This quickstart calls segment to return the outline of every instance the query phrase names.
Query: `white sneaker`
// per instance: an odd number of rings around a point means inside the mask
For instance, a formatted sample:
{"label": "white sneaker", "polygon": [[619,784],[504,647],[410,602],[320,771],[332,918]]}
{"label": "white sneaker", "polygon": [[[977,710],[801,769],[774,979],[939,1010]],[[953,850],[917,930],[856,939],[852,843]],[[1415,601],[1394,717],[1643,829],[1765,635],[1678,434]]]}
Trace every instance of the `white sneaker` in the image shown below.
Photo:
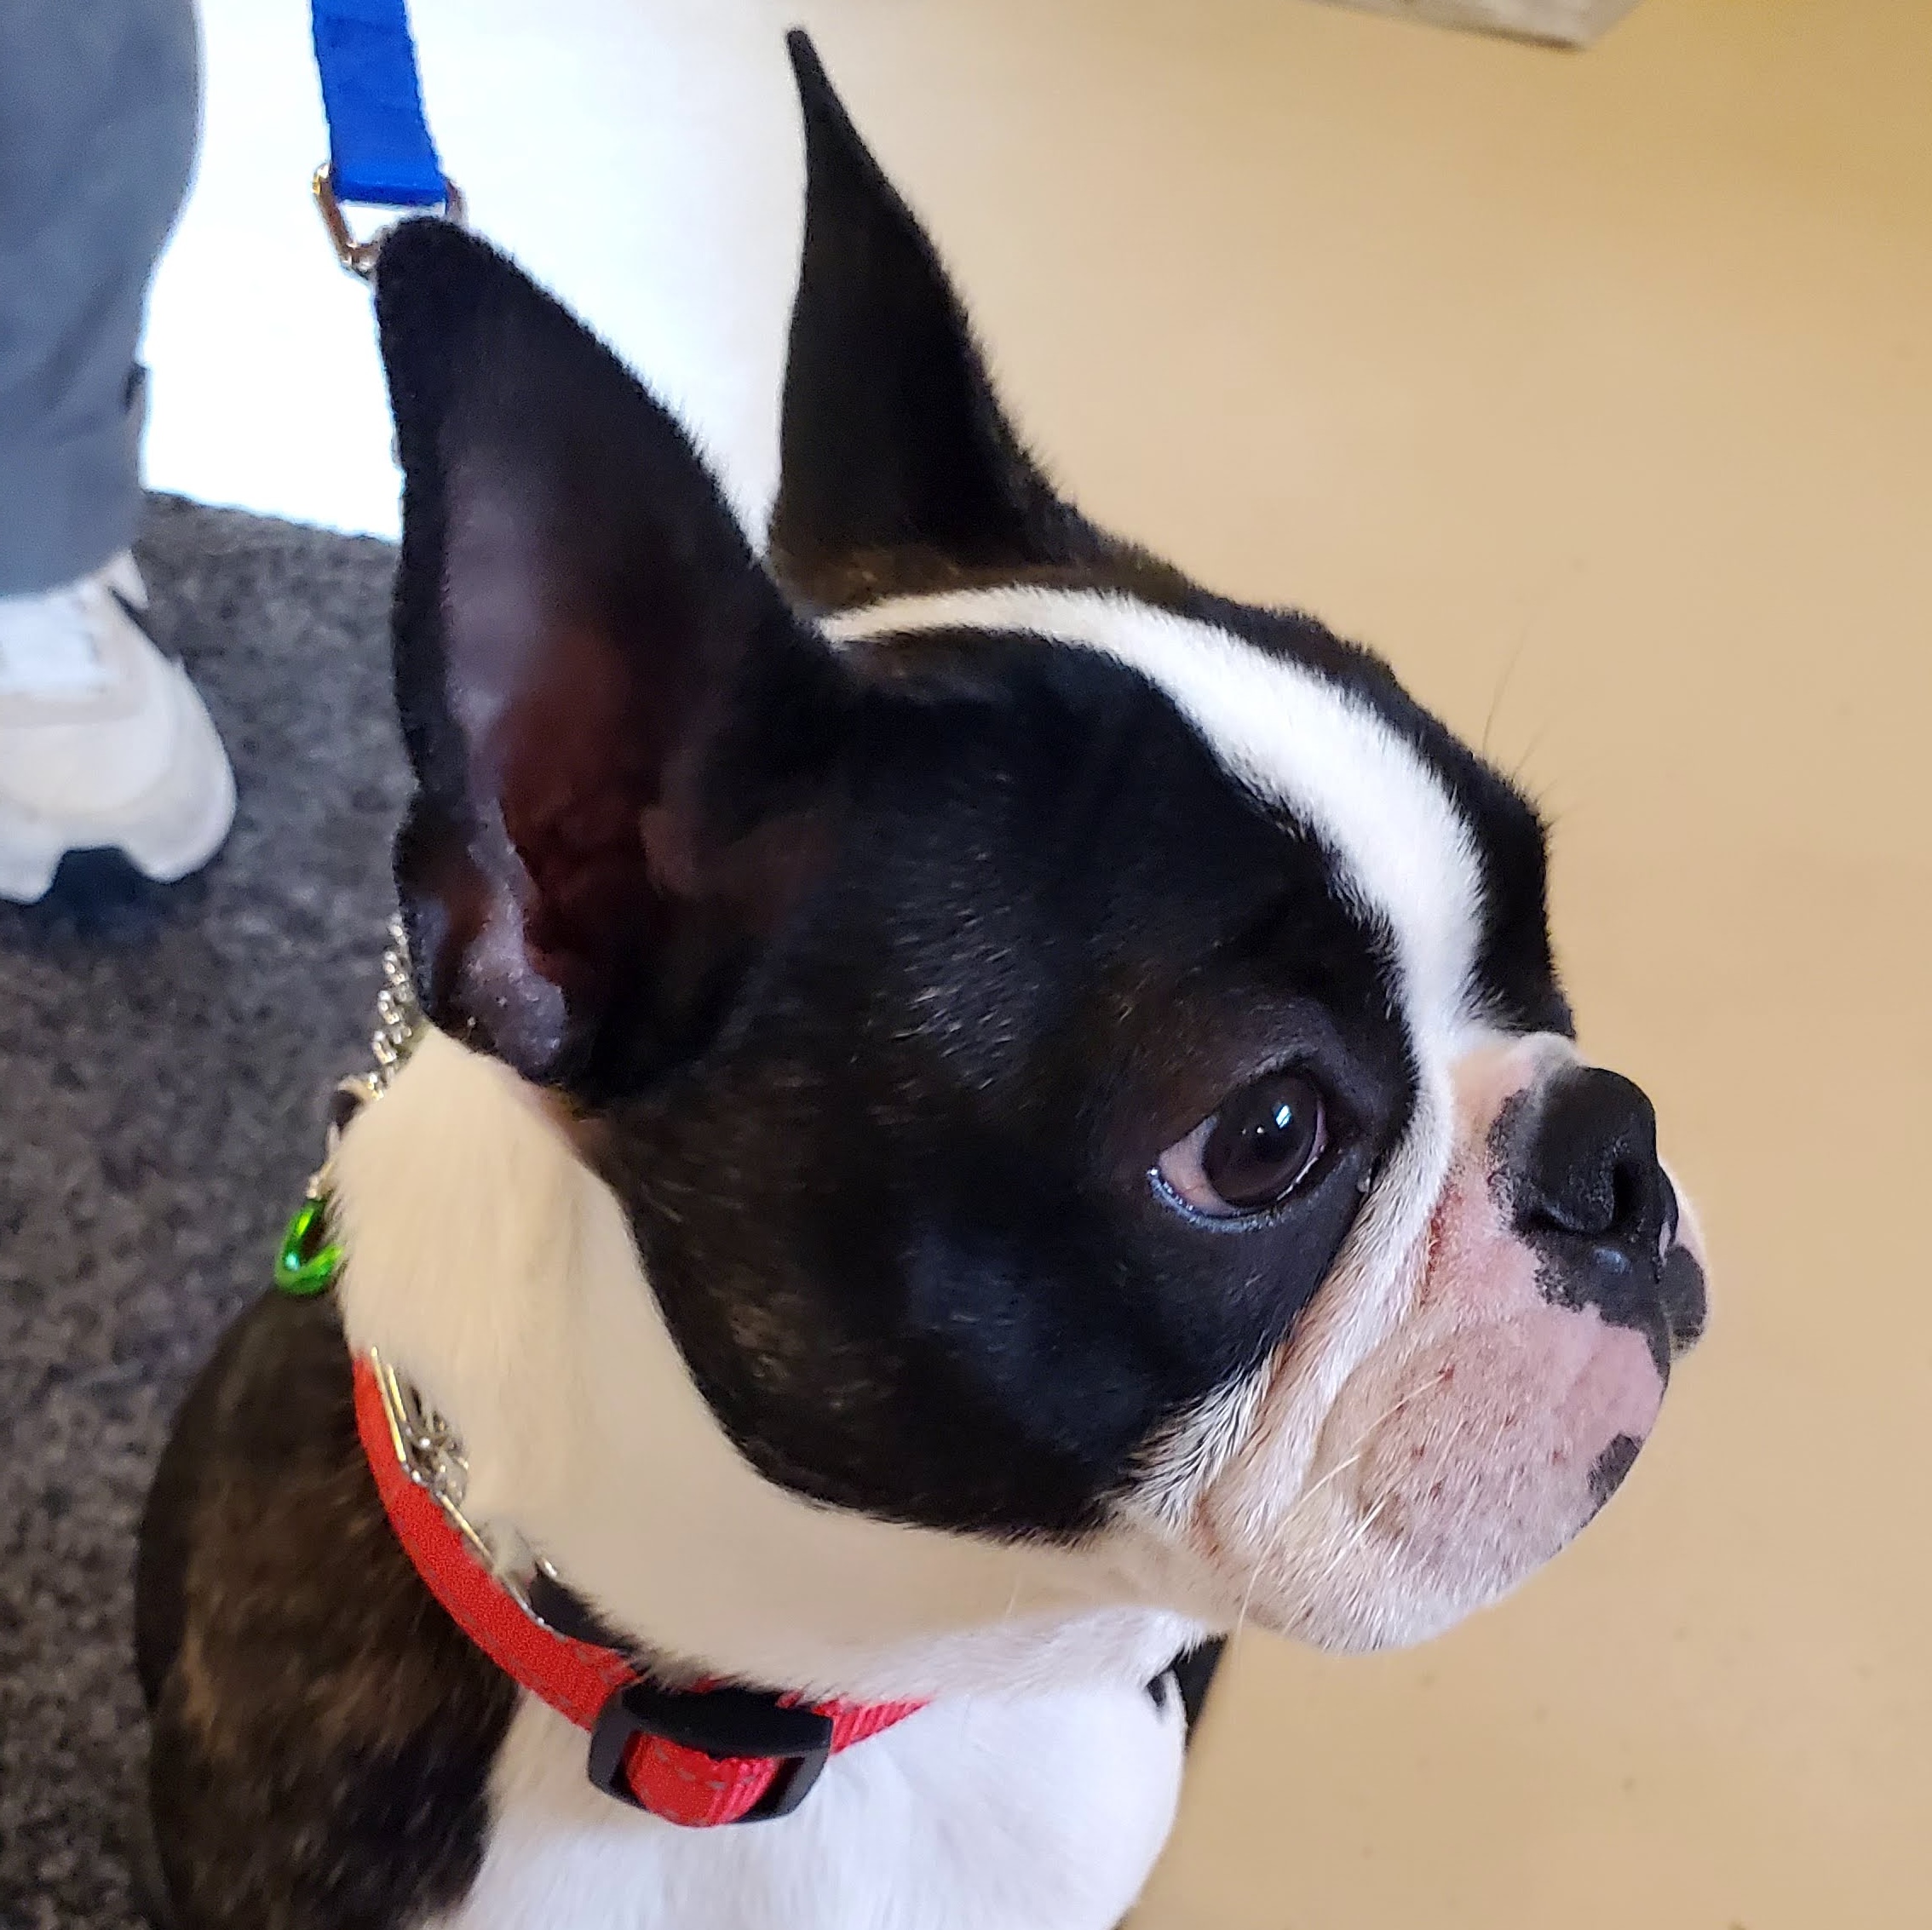
{"label": "white sneaker", "polygon": [[198,869],[219,849],[232,824],[236,797],[231,766],[203,703],[181,667],[162,656],[137,620],[147,598],[134,558],[124,552],[89,578],[52,592],[0,599],[0,897],[30,903],[46,893],[63,855],[71,851],[116,847],[148,878],[167,883]]}

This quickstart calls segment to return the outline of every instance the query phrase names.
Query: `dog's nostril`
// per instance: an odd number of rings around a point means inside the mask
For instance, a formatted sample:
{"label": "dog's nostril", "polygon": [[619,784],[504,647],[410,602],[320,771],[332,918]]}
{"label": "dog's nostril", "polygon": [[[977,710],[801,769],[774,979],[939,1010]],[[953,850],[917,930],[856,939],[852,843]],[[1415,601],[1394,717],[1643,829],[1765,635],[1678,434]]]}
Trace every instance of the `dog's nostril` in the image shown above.
{"label": "dog's nostril", "polygon": [[1605,1171],[1589,1163],[1555,1175],[1555,1180],[1532,1205],[1532,1215],[1555,1229],[1587,1238],[1607,1237],[1633,1221],[1638,1211],[1641,1181],[1632,1161],[1617,1156]]}
{"label": "dog's nostril", "polygon": [[1526,1233],[1559,1233],[1641,1255],[1654,1265],[1672,1206],[1671,1191],[1657,1158],[1654,1111],[1641,1088],[1619,1075],[1596,1068],[1577,1068],[1559,1075],[1544,1100],[1516,1175],[1514,1201],[1518,1227]]}

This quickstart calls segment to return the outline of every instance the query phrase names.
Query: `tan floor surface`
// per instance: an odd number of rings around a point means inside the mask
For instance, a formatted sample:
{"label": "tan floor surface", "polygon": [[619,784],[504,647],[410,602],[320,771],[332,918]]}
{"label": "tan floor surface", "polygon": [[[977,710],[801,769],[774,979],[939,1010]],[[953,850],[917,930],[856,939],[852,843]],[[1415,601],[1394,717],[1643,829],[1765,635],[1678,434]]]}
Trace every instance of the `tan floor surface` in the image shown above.
{"label": "tan floor surface", "polygon": [[1517,1599],[1419,1653],[1348,1661],[1249,1637],[1213,1711],[1178,1836],[1141,1916],[1149,1930],[1917,1930],[1932,1923],[1932,1519],[1926,1464],[1932,1302],[1923,1228],[1932,1071],[1932,7],[1923,0],[1650,0],[1591,55],[1560,55],[1281,0],[1000,0],[888,5],[804,7],[865,125],[958,268],[1021,418],[1084,506],[1230,592],[1301,602],[1386,651],[1417,693],[1527,781],[1556,819],[1555,926],[1588,1048],[1637,1076],[1659,1102],[1669,1151],[1700,1198],[1717,1261],[1716,1320],[1629,1486],[1596,1529]]}

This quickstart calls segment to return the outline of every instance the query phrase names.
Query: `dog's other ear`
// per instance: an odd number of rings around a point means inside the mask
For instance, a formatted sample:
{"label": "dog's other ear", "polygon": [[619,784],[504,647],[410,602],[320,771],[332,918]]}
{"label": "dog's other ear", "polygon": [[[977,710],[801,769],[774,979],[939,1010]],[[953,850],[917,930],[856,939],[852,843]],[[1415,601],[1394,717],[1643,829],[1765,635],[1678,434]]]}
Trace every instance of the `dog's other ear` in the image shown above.
{"label": "dog's other ear", "polygon": [[433,1022],[536,1080],[589,1094],[693,1050],[746,959],[814,876],[823,854],[845,679],[828,647],[790,614],[679,427],[605,348],[502,256],[446,223],[405,223],[384,244],[376,304],[404,474],[403,538],[394,612],[396,693],[417,790],[397,843],[397,879],[423,1007]]}
{"label": "dog's other ear", "polygon": [[803,111],[807,171],[804,240],[784,392],[780,483],[768,535],[773,567],[796,596],[827,609],[883,594],[938,588],[971,572],[1075,564],[1105,550],[1106,541],[1058,497],[1004,418],[963,311],[930,242],[858,135],[805,33],[787,37]]}

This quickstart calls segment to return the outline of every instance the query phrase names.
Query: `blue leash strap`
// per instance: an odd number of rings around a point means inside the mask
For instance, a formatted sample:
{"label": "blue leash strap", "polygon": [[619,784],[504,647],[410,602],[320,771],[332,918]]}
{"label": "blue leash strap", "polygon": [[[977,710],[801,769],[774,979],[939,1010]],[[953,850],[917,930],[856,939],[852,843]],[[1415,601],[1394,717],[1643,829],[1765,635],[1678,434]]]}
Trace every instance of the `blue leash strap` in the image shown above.
{"label": "blue leash strap", "polygon": [[331,157],[313,178],[313,193],[339,259],[346,268],[365,278],[373,271],[377,242],[356,242],[340,211],[345,202],[389,208],[444,208],[452,219],[462,220],[462,198],[444,173],[423,111],[415,47],[404,0],[311,0],[313,39],[329,135]]}
{"label": "blue leash strap", "polygon": [[423,112],[416,53],[404,0],[312,0],[313,37],[329,133],[331,185],[338,201],[393,207],[436,206],[445,200],[444,173]]}

